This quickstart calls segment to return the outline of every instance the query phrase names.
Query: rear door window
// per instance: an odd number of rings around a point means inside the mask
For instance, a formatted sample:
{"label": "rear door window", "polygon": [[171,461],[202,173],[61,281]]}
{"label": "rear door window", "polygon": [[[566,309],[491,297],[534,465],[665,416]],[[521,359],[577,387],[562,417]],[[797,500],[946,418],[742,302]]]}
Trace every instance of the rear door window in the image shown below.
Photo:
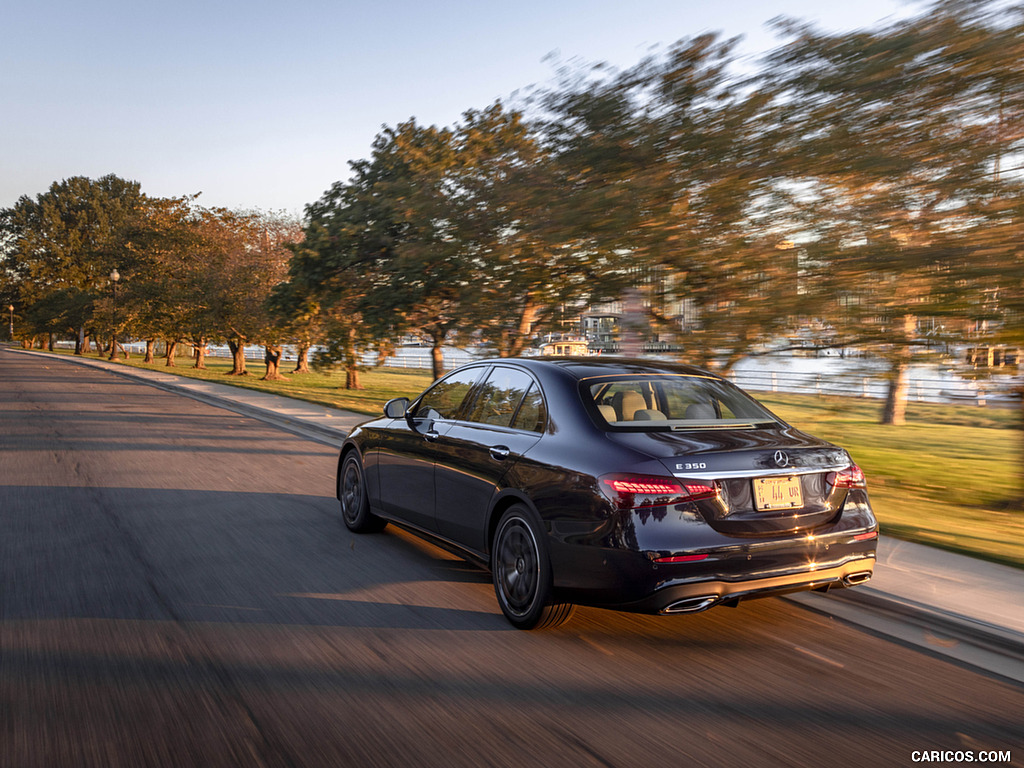
{"label": "rear door window", "polygon": [[546,406],[542,395],[537,384],[533,383],[523,400],[513,423],[513,428],[536,432],[543,432],[546,422]]}
{"label": "rear door window", "polygon": [[468,419],[473,422],[509,428],[527,392],[533,384],[532,378],[523,371],[503,366],[496,366],[480,388]]}

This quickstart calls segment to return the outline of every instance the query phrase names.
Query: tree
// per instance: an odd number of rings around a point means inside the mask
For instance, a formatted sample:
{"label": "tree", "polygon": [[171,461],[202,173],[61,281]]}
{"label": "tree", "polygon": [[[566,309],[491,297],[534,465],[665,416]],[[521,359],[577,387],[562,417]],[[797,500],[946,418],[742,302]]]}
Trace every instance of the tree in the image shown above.
{"label": "tree", "polygon": [[641,241],[646,259],[660,271],[651,282],[662,289],[651,303],[661,310],[663,328],[672,320],[680,330],[687,357],[697,364],[729,370],[739,360],[792,326],[800,300],[796,252],[790,247],[792,234],[779,214],[783,202],[769,169],[777,138],[771,120],[771,91],[731,75],[735,40],[721,41],[709,34],[677,43],[665,56],[640,65],[628,78],[645,107],[644,136],[653,154],[642,182],[646,199]]}
{"label": "tree", "polygon": [[993,3],[940,2],[919,18],[881,30],[827,36],[791,23],[783,27],[793,40],[774,54],[768,74],[779,91],[779,120],[786,137],[776,164],[797,191],[797,208],[814,255],[807,265],[815,268],[812,283],[832,299],[832,318],[848,344],[868,345],[890,364],[890,391],[882,421],[900,424],[904,418],[907,366],[927,348],[917,328],[919,318],[946,318],[951,329],[969,318],[972,304],[962,277],[969,251],[963,247],[963,233],[978,232],[987,215],[994,173],[1007,151],[1004,116],[1008,87],[1019,60],[1006,63],[1004,47],[1016,37],[1019,50],[1019,29],[994,26]]}
{"label": "tree", "polygon": [[308,223],[301,257],[293,261],[292,280],[319,286],[318,293],[327,315],[342,323],[342,337],[329,347],[328,358],[353,360],[357,340],[416,333],[432,340],[434,376],[439,377],[443,371],[442,346],[451,333],[466,324],[469,303],[477,290],[467,274],[465,254],[446,215],[446,173],[455,163],[451,131],[420,127],[412,121],[384,130],[374,141],[372,159],[352,163],[353,179],[335,184],[319,202],[307,208]]}
{"label": "tree", "polygon": [[468,110],[453,133],[457,161],[448,174],[446,207],[453,237],[461,245],[466,273],[477,290],[468,311],[474,327],[506,357],[520,354],[531,336],[554,322],[563,306],[612,297],[627,285],[628,265],[634,257],[627,245],[635,209],[619,197],[614,185],[624,165],[637,158],[629,142],[630,122],[620,114],[592,110],[586,127],[576,126],[572,99],[547,95],[547,122],[530,125],[520,112],[495,104],[483,111]]}
{"label": "tree", "polygon": [[[200,229],[201,211],[195,207],[193,197],[163,199],[145,197],[139,215],[133,220],[124,235],[132,257],[121,262],[117,302],[119,331],[147,341],[146,362],[153,362],[156,339],[164,339],[170,351],[166,364],[174,365],[174,349],[181,340],[192,338],[193,334],[211,333],[207,308],[201,297],[203,289],[198,283],[205,272],[204,245]],[[96,307],[99,315],[109,317],[113,315],[110,294],[97,301]]]}
{"label": "tree", "polygon": [[[359,193],[372,195],[381,206],[379,212],[392,235],[385,248],[377,251],[360,306],[362,320],[375,330],[374,336],[414,333],[431,341],[433,376],[438,379],[443,373],[443,346],[452,335],[472,322],[480,285],[475,283],[469,253],[455,223],[450,202],[456,192],[454,176],[460,161],[452,130],[419,126],[412,121],[384,131],[374,145],[373,168],[365,178],[373,179],[370,186]],[[376,227],[370,230],[371,242],[377,239]]]}
{"label": "tree", "polygon": [[204,234],[207,250],[206,276],[214,283],[205,294],[213,315],[213,324],[226,339],[233,356],[233,367],[229,375],[246,375],[245,345],[262,343],[266,345],[267,379],[279,378],[281,328],[267,306],[273,288],[285,279],[290,252],[287,246],[300,236],[298,225],[285,217],[257,212],[231,212],[223,209],[207,210]]}
{"label": "tree", "polygon": [[295,258],[293,250],[293,256],[289,264],[289,278],[273,288],[267,306],[281,326],[283,335],[296,349],[296,366],[292,373],[310,373],[309,354],[314,345],[325,342],[327,335],[324,315],[315,289],[294,276],[291,269]]}
{"label": "tree", "polygon": [[684,342],[688,361],[727,368],[787,326],[794,314],[798,287],[795,254],[779,252],[788,235],[775,215],[777,192],[765,170],[775,136],[766,115],[770,94],[738,80],[730,73],[734,43],[708,35],[680,41],[666,52],[619,73],[600,65],[589,75],[576,71],[541,100],[546,110],[545,144],[558,169],[557,195],[551,195],[552,227],[577,255],[589,255],[589,263],[570,265],[569,273],[578,281],[576,296],[594,300],[613,295],[635,295],[648,319],[639,321]]}
{"label": "tree", "polygon": [[82,354],[84,340],[91,325],[98,321],[113,335],[114,329],[94,312],[95,302],[110,291],[108,276],[115,267],[126,266],[133,255],[125,236],[132,223],[140,214],[145,201],[138,183],[109,175],[97,180],[77,176],[52,184],[48,191],[32,199],[23,195],[13,207],[0,212],[0,226],[4,234],[3,267],[17,285],[19,305],[33,308],[31,314],[36,332],[76,332],[78,340],[75,353]]}
{"label": "tree", "polygon": [[[1018,6],[1015,13],[997,13],[990,4],[951,3],[952,12],[970,19],[977,33],[970,38],[958,41],[956,64],[969,70],[974,96],[986,105],[983,111],[992,160],[987,178],[990,183],[972,203],[970,223],[956,232],[951,247],[957,254],[957,269],[948,276],[958,294],[968,296],[966,314],[988,330],[988,336],[976,338],[977,342],[1001,343],[1024,349],[1024,162],[1024,10]],[[1024,446],[1022,442],[1019,480],[1022,493],[1015,501],[1018,509],[1024,508]],[[1022,396],[1019,411],[1021,429],[1024,438],[1024,400]]]}
{"label": "tree", "polygon": [[291,246],[292,256],[289,262],[287,282],[276,286],[270,306],[285,323],[304,325],[325,347],[314,362],[318,368],[342,363],[346,372],[346,389],[359,389],[359,347],[371,340],[373,332],[361,319],[365,290],[371,275],[374,253],[387,242],[384,223],[366,215],[373,207],[373,201],[360,199],[358,187],[337,181],[319,201],[307,206],[307,222],[301,241]]}
{"label": "tree", "polygon": [[[194,368],[205,368],[205,349],[210,342],[225,339],[234,345],[236,375],[245,372],[244,343],[276,342],[276,323],[264,306],[273,286],[283,278],[288,252],[283,245],[298,236],[298,224],[283,216],[253,212],[242,213],[198,207],[191,198],[147,200],[144,214],[129,233],[134,258],[131,269],[124,271],[118,296],[119,317],[135,336],[145,338],[151,360],[154,341],[162,337],[167,343],[167,365],[174,365],[176,346],[187,343],[194,350]],[[271,355],[271,377],[276,373]]]}

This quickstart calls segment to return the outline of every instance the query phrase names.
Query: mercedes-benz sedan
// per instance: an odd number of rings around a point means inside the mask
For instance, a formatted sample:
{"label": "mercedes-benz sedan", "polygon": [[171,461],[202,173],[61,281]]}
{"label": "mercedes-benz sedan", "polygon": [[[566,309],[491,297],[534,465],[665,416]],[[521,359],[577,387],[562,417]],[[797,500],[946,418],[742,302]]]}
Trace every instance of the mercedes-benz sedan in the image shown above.
{"label": "mercedes-benz sedan", "polygon": [[452,371],[410,402],[403,397],[386,403],[383,416],[354,428],[341,449],[336,481],[344,523],[355,532],[379,531],[390,521],[457,551],[490,569],[499,606],[512,625],[525,629],[559,625],[569,617],[575,604],[661,614],[687,613],[762,596],[857,585],[871,578],[877,542],[877,524],[871,509],[862,472],[843,449],[790,426],[724,378],[693,367],[634,360],[599,358],[535,358],[480,361]]}

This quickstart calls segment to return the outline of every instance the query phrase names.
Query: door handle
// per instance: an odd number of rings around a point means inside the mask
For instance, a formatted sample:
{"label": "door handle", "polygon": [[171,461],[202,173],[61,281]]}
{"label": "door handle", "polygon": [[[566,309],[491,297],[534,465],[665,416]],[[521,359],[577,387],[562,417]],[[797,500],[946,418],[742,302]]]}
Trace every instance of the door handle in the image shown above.
{"label": "door handle", "polygon": [[508,458],[511,453],[510,449],[506,446],[498,445],[499,446],[494,446],[489,449],[490,454],[496,461],[502,461]]}

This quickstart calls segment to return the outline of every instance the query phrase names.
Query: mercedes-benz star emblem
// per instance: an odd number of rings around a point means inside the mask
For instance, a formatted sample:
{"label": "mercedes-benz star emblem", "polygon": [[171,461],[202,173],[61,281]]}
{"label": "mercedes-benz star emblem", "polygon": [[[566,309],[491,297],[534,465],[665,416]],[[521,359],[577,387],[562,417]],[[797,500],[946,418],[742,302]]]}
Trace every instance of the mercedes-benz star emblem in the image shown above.
{"label": "mercedes-benz star emblem", "polygon": [[783,451],[777,450],[774,455],[774,460],[777,466],[781,468],[787,467],[789,464],[789,458],[787,454]]}

